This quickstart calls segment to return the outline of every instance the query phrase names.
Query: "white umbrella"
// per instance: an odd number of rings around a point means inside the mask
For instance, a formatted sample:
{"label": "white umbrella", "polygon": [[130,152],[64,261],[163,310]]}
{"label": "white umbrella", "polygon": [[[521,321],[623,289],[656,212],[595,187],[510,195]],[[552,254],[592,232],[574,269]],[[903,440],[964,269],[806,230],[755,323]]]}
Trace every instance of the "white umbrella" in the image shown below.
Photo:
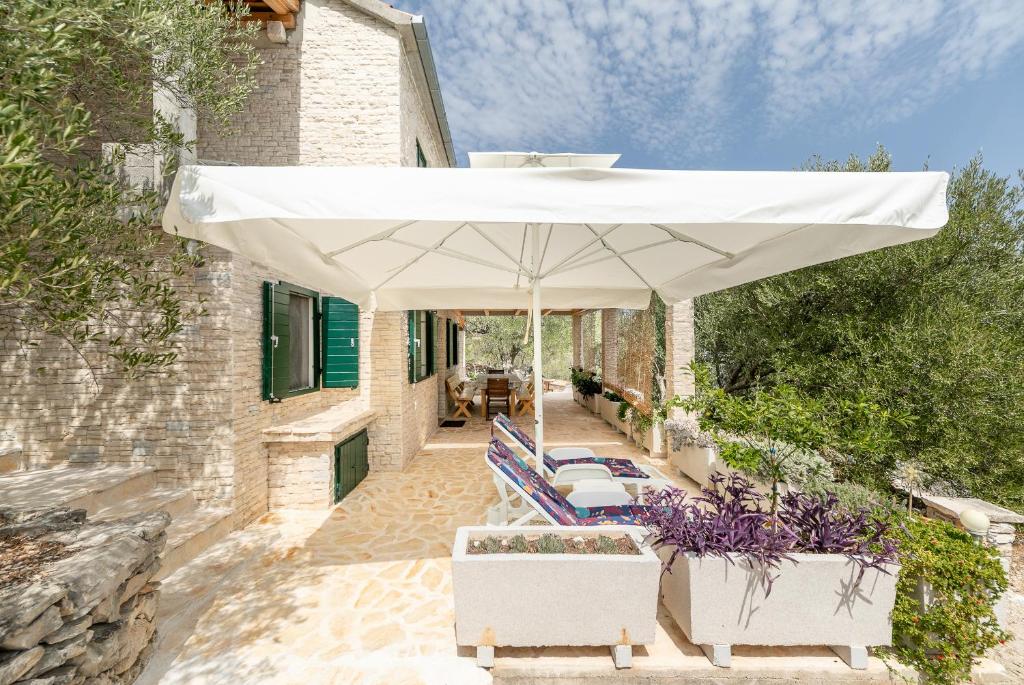
{"label": "white umbrella", "polygon": [[[645,308],[655,290],[667,304],[798,268],[932,236],[947,221],[945,173],[700,172],[595,168],[417,168],[188,166],[179,170],[162,222],[166,232],[204,241],[244,255],[297,281],[343,297],[362,306],[387,310],[533,308],[535,387],[541,388],[541,308]],[[537,457],[543,456],[543,396],[538,389],[535,407]]]}

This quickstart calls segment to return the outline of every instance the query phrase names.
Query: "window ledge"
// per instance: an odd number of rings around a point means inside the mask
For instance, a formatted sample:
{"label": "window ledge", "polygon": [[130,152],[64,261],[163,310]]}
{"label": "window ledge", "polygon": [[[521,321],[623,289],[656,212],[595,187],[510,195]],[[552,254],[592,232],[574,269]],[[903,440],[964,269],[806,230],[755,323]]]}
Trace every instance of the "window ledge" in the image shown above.
{"label": "window ledge", "polygon": [[376,416],[376,412],[358,401],[354,402],[350,401],[298,420],[265,429],[261,432],[265,443],[338,442],[368,425]]}

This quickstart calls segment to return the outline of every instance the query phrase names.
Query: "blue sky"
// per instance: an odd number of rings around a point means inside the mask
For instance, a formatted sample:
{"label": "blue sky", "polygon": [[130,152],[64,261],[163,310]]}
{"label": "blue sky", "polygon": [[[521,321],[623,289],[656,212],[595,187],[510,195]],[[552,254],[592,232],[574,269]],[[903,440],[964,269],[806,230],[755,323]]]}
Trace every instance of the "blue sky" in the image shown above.
{"label": "blue sky", "polygon": [[881,142],[891,149],[897,169],[953,169],[981,150],[988,168],[1011,175],[1024,165],[1024,0],[897,0],[870,2],[763,0],[687,2],[667,0],[391,0],[398,9],[425,15],[460,165],[470,150],[521,150],[623,153],[618,166],[709,169],[791,169],[814,153],[841,159],[853,152],[866,156]]}

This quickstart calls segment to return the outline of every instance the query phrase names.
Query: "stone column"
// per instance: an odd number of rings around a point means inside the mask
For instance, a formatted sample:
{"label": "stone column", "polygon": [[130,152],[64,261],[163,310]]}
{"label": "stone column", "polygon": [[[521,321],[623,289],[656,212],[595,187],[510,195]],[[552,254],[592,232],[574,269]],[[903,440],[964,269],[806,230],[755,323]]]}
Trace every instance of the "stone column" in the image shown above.
{"label": "stone column", "polygon": [[602,379],[605,384],[619,388],[621,384],[618,372],[618,338],[619,334],[618,327],[619,318],[617,309],[603,309],[601,313],[602,355]]}
{"label": "stone column", "polygon": [[[677,304],[666,306],[665,338],[666,342],[666,397],[694,395],[695,390],[693,377],[689,370],[689,365],[695,357],[695,348],[693,306],[692,300],[686,300]],[[680,410],[674,410],[674,415]]]}
{"label": "stone column", "polygon": [[583,363],[582,342],[582,315],[575,312],[572,316],[572,328],[571,332],[572,350],[572,365],[577,368],[581,367]]}

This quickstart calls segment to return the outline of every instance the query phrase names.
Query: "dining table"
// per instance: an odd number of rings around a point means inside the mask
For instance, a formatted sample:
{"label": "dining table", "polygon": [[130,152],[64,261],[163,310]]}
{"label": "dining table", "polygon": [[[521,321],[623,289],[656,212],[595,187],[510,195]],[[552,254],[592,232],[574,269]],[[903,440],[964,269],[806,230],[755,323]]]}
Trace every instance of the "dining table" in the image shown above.
{"label": "dining table", "polygon": [[509,382],[510,395],[509,402],[509,410],[510,416],[515,416],[515,408],[518,403],[517,396],[520,382],[511,375],[507,373],[501,374],[487,374],[482,376],[473,382],[473,385],[480,394],[481,399],[480,410],[481,417],[487,419],[487,385],[488,379],[507,379]]}

